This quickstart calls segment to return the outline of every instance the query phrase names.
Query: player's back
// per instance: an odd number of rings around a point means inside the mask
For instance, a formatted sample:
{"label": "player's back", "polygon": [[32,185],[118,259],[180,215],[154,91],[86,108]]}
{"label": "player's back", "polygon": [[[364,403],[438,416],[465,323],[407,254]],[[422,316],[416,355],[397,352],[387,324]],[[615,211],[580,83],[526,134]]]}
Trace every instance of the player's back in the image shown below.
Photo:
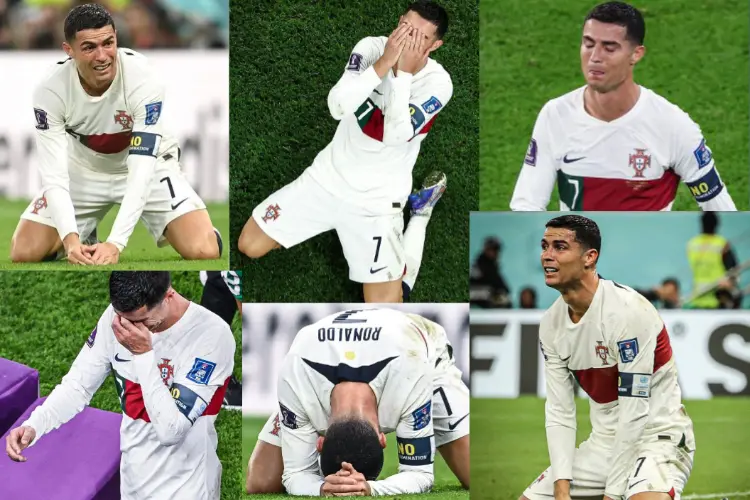
{"label": "player's back", "polygon": [[336,384],[347,381],[369,383],[378,401],[380,426],[386,433],[396,428],[411,390],[420,379],[433,376],[433,363],[427,338],[404,313],[388,309],[368,309],[337,313],[304,328],[298,333],[284,361],[279,380],[279,399],[289,402],[293,414],[303,413],[317,431],[323,432],[327,427],[330,410],[330,393]]}
{"label": "player's back", "polygon": [[[67,156],[69,166],[91,172],[107,174],[127,174],[127,161],[134,129],[136,125],[135,116],[147,106],[151,105],[151,115],[146,120],[146,124],[158,122],[163,104],[161,97],[163,89],[144,55],[130,49],[120,47],[117,51],[115,78],[109,88],[101,96],[91,96],[83,89],[75,62],[72,58],[57,62],[35,90],[34,103],[38,129],[46,135],[53,133],[64,133],[67,137]],[[162,131],[157,155],[171,154],[176,158],[178,153],[176,139],[169,134]]]}
{"label": "player's back", "polygon": [[600,279],[592,303],[577,324],[570,319],[567,305],[560,297],[544,315],[540,328],[541,344],[551,346],[555,353],[567,364],[567,368],[578,383],[590,397],[590,411],[594,437],[610,441],[615,438],[619,421],[619,396],[648,398],[648,418],[643,438],[655,438],[659,435],[671,435],[678,442],[691,423],[681,403],[681,392],[678,384],[676,367],[667,330],[657,311],[649,301],[632,289],[609,280]]}

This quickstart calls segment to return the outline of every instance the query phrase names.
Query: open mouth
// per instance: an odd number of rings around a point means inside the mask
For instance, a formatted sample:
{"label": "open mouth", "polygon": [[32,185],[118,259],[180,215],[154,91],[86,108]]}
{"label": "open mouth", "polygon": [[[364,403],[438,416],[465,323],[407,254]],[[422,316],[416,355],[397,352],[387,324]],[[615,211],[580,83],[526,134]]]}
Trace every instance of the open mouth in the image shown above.
{"label": "open mouth", "polygon": [[111,65],[111,63],[107,63],[105,64],[97,65],[93,66],[93,69],[97,72],[103,72],[107,70]]}
{"label": "open mouth", "polygon": [[560,271],[558,270],[560,269],[553,267],[545,266],[544,269],[545,274],[548,275],[555,274]]}

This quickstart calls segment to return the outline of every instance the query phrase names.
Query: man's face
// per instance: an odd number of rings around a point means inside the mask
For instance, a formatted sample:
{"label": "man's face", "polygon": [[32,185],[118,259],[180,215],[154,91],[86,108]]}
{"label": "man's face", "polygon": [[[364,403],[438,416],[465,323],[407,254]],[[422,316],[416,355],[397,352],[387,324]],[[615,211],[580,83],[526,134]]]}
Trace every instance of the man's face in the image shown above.
{"label": "man's face", "polygon": [[582,71],[588,85],[595,90],[602,93],[614,90],[620,86],[628,77],[632,76],[633,67],[642,57],[645,51],[644,46],[636,46],[626,38],[627,31],[626,27],[590,19],[584,24],[582,40],[580,51]]}
{"label": "man's face", "polygon": [[679,291],[675,284],[670,282],[663,284],[663,299],[666,301],[675,303],[679,302]]}
{"label": "man's face", "polygon": [[70,44],[66,42],[62,45],[67,54],[74,59],[79,72],[85,82],[95,88],[100,88],[108,85],[114,80],[116,72],[117,47],[116,34],[112,26],[109,25],[98,29],[87,29],[78,32],[74,40]]}
{"label": "man's face", "polygon": [[434,51],[442,45],[443,41],[437,38],[437,26],[431,22],[421,17],[420,15],[413,11],[409,11],[404,15],[402,15],[399,21],[399,25],[405,22],[409,24],[421,32],[425,39],[424,48],[430,47],[430,52]]}
{"label": "man's face", "polygon": [[559,289],[565,288],[581,280],[585,271],[585,266],[594,264],[596,256],[596,251],[592,249],[585,251],[579,242],[575,242],[575,233],[570,229],[547,228],[541,243],[541,262],[544,272],[546,285],[552,288]]}
{"label": "man's face", "polygon": [[151,331],[154,332],[159,331],[159,327],[165,320],[168,314],[168,309],[166,299],[149,310],[145,305],[135,310],[125,313],[115,311],[119,316],[126,319],[135,324],[142,324]]}

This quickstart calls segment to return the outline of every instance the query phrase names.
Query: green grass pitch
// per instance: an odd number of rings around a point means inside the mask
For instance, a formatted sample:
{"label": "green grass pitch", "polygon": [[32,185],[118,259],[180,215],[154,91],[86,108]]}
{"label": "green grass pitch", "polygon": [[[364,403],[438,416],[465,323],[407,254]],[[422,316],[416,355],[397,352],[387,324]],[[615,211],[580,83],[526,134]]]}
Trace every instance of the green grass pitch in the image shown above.
{"label": "green grass pitch", "polygon": [[[471,399],[472,422],[474,438],[471,451],[472,459],[472,499],[516,500],[523,492],[549,465],[549,461],[544,424],[544,399],[532,397],[524,397],[517,399]],[[750,398],[715,398],[711,400],[689,401],[683,402],[693,421],[696,440],[696,450],[693,469],[683,495],[705,495],[730,492],[750,492],[750,454],[746,453],[750,445],[750,434],[747,417],[750,413]],[[577,444],[587,438],[591,430],[588,399],[577,399]]]}
{"label": "green grass pitch", "polygon": [[[158,248],[143,224],[138,223],[120,259],[120,263],[114,266],[98,266],[97,270],[123,269],[146,270],[225,270],[229,268],[229,203],[206,204],[213,224],[222,234],[224,246],[222,259],[198,261],[184,261],[175,250],[170,247]],[[91,270],[90,266],[74,266],[64,261],[29,264],[15,264],[10,261],[10,245],[12,236],[22,213],[28,205],[28,201],[10,201],[0,197],[0,269],[25,270]],[[115,206],[102,221],[98,228],[98,235],[103,241],[109,234],[119,207]]]}
{"label": "green grass pitch", "polygon": [[[342,74],[351,50],[358,41],[367,36],[389,35],[409,1],[352,2],[341,0],[318,2],[261,0],[231,3],[231,47],[230,88],[231,116],[230,181],[232,266],[253,277],[245,288],[246,300],[270,302],[330,302],[362,299],[361,285],[348,280],[348,268],[335,232],[322,234],[289,250],[276,250],[254,263],[238,252],[236,241],[253,208],[278,189],[296,179],[332,139],[338,122],[329,116],[327,94]],[[448,185],[428,227],[422,267],[412,295],[414,302],[461,302],[467,300],[465,260],[468,250],[468,212],[477,209],[479,137],[478,76],[478,1],[446,0],[440,2],[447,9],[451,23],[442,46],[433,55],[447,70],[453,79],[454,93],[423,144],[413,174],[416,187],[431,170],[441,170],[447,173]]]}
{"label": "green grass pitch", "polygon": [[[480,210],[508,210],[514,186],[526,152],[537,115],[545,102],[583,85],[579,52],[582,25],[586,14],[598,2],[590,0],[565,0],[557,2],[542,0],[488,0],[482,2],[480,21],[481,28],[480,49],[480,113]],[[750,209],[748,142],[748,4],[734,0],[693,1],[687,5],[679,0],[643,0],[633,3],[643,13],[646,25],[646,54],[635,70],[636,81],[663,96],[686,111],[700,126],[716,161],[717,168],[739,211]],[[699,210],[685,185],[680,185],[673,210]],[[556,211],[559,206],[556,187],[548,208]]]}
{"label": "green grass pitch", "polygon": [[[436,451],[435,470],[435,484],[431,493],[422,495],[405,495],[381,497],[394,499],[403,498],[426,498],[430,500],[469,500],[469,492],[463,489],[458,481],[437,452]],[[267,419],[244,417],[242,424],[242,458],[243,466],[241,480],[244,486],[247,470],[248,460],[257,441],[257,437]],[[385,478],[398,472],[398,462],[395,452],[396,448],[395,433],[387,434],[388,441],[385,451],[385,463],[380,478]],[[293,498],[283,494],[249,495],[245,492],[242,498],[265,500],[284,498]],[[318,497],[292,497],[296,498],[320,498]]]}
{"label": "green grass pitch", "polygon": [[[108,305],[108,273],[98,271],[77,273],[54,271],[18,271],[14,272],[0,272],[0,293],[3,297],[2,318],[0,325],[0,357],[13,360],[39,370],[41,396],[47,396],[67,372],[91,331]],[[215,423],[219,439],[218,454],[223,466],[222,485],[222,499],[237,499],[240,495],[242,483],[236,481],[242,472],[240,444],[242,421],[241,412],[221,410]],[[172,272],[173,288],[190,300],[200,303],[202,288],[198,272]],[[122,413],[114,382],[109,376],[91,401],[91,407]],[[232,327],[237,343],[234,371],[236,378],[241,379],[241,321],[237,313]]]}

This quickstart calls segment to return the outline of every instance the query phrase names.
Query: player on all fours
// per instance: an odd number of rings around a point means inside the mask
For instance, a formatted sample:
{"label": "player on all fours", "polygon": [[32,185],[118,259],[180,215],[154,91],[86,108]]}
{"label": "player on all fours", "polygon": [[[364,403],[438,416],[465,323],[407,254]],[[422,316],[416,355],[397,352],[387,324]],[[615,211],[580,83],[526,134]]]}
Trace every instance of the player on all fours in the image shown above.
{"label": "player on all fours", "polygon": [[[419,1],[408,6],[390,37],[367,37],[356,43],[343,74],[327,96],[330,114],[340,122],[333,139],[298,178],[257,205],[240,235],[239,250],[251,258],[259,258],[275,248],[289,248],[325,231],[336,230],[349,266],[349,279],[363,284],[365,302],[400,302],[413,288],[421,264],[427,224],[433,209],[446,187],[446,176],[438,171],[428,175],[422,189],[410,195],[413,169],[423,140],[452,95],[452,81],[446,70],[428,55],[440,47],[448,25],[448,16],[443,8],[431,1]],[[408,198],[412,216],[404,233],[402,213]]]}
{"label": "player on all fours", "polygon": [[[657,311],[649,301],[629,287],[601,278],[596,270],[602,238],[596,223],[584,217],[569,215],[549,220],[543,237],[541,259],[546,285],[559,291],[561,295],[545,313],[540,322],[540,343],[545,365],[546,391],[546,434],[551,465],[523,493],[522,500],[593,498],[608,500],[679,500],[691,472],[695,447],[692,423],[684,409],[668,332]],[[575,379],[590,397],[591,436],[576,449]]]}
{"label": "player on all fours", "polygon": [[619,2],[608,2],[595,7],[586,17],[580,50],[582,71],[587,85],[546,103],[539,114],[510,205],[512,211],[546,210],[556,181],[561,210],[623,210],[634,211],[671,210],[681,179],[703,210],[732,211],[736,208],[715,166],[711,152],[698,125],[678,107],[652,91],[635,83],[633,79],[634,66],[644,57],[645,24],[640,12],[630,5]]}
{"label": "player on all fours", "polygon": [[[11,259],[15,262],[40,262],[64,254],[72,264],[117,264],[140,217],[159,246],[170,244],[184,259],[215,259],[221,255],[221,236],[213,227],[205,206],[181,172],[177,140],[165,130],[160,116],[166,99],[163,86],[154,75],[145,57],[129,49],[118,48],[114,23],[109,13],[100,5],[89,4],[74,7],[66,18],[64,28],[66,41],[62,46],[69,58],[56,64],[34,92],[34,111],[36,119],[38,164],[42,183],[42,190],[22,214],[11,243]],[[106,242],[96,242],[96,226],[115,203],[120,205],[112,230]]]}
{"label": "player on all fours", "polygon": [[[220,317],[231,327],[236,313],[242,311],[242,271],[200,271],[200,280],[204,286],[200,304],[207,309]],[[241,411],[242,403],[242,388],[241,383],[233,374],[229,381],[224,397],[222,408]]]}
{"label": "player on all fours", "polygon": [[214,426],[234,363],[235,341],[230,329],[218,316],[179,295],[172,287],[169,272],[112,272],[109,283],[111,305],[105,311],[66,375],[41,406],[35,409],[27,420],[8,434],[5,451],[14,461],[26,461],[21,450],[35,444],[43,435],[53,431],[71,419],[86,406],[107,377],[112,371],[123,411],[120,435],[122,455],[120,465],[121,497],[126,500],[149,498],[182,498],[219,499],[222,467],[216,452],[218,438]]}
{"label": "player on all fours", "polygon": [[[420,316],[387,309],[338,312],[304,328],[298,333],[283,363],[278,384],[279,412],[271,416],[261,432],[248,464],[247,491],[253,493],[286,492],[293,495],[331,496],[408,494],[428,492],[433,483],[433,463],[435,446],[465,488],[469,489],[469,392],[455,363],[445,331],[441,326]],[[382,480],[377,480],[384,462],[385,433],[396,431],[399,473]]]}

